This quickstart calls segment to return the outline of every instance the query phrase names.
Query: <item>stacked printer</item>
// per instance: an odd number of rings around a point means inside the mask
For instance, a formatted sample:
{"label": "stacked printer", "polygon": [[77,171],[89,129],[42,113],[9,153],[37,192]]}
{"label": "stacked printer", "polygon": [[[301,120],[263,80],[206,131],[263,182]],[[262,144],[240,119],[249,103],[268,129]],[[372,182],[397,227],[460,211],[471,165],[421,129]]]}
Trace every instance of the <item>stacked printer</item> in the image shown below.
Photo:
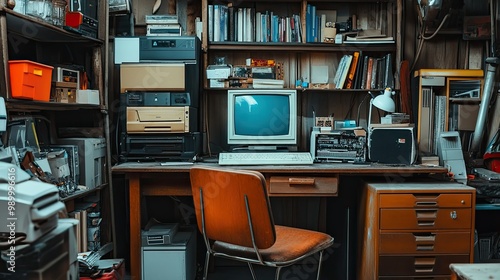
{"label": "stacked printer", "polygon": [[3,222],[0,228],[0,248],[1,252],[0,265],[0,279],[7,279],[11,280],[20,279],[37,280],[52,279],[56,280],[79,279],[79,267],[77,259],[78,254],[76,246],[76,228],[79,221],[72,219],[58,219],[59,212],[65,210],[65,206],[59,199],[59,193],[56,186],[36,180],[16,165],[0,161],[0,218]]}
{"label": "stacked printer", "polygon": [[174,36],[168,37],[161,36],[115,37],[115,64],[119,65],[120,77],[120,128],[119,139],[120,161],[167,161],[190,160],[202,151],[202,140],[199,125],[199,108],[201,73],[200,53],[201,45],[199,39],[195,36]]}

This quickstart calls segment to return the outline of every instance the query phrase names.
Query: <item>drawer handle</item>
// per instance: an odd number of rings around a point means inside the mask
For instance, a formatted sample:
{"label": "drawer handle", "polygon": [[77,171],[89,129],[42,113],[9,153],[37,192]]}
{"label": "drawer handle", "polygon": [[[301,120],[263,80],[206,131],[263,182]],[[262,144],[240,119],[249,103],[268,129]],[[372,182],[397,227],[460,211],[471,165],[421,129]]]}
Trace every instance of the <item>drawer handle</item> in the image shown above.
{"label": "drawer handle", "polygon": [[315,185],[315,178],[289,178],[289,180],[288,180],[290,185]]}
{"label": "drawer handle", "polygon": [[434,258],[416,258],[414,264],[416,273],[429,273],[433,272],[433,267],[434,269],[436,259]]}
{"label": "drawer handle", "polygon": [[432,206],[436,206],[439,204],[435,201],[416,201],[416,206],[425,206],[427,207]]}
{"label": "drawer handle", "polygon": [[432,251],[434,250],[434,246],[432,245],[417,245],[416,250],[419,251]]}
{"label": "drawer handle", "polygon": [[431,273],[433,272],[433,268],[416,268],[415,271],[415,273]]}
{"label": "drawer handle", "polygon": [[437,211],[433,210],[417,210],[416,213],[416,217],[418,226],[420,226],[431,227],[435,225],[435,220],[437,217]]}
{"label": "drawer handle", "polygon": [[422,242],[433,242],[435,241],[435,237],[434,235],[426,236],[419,236],[415,235],[415,240],[417,243]]}
{"label": "drawer handle", "polygon": [[436,259],[432,257],[431,258],[427,257],[428,258],[424,257],[425,258],[416,258],[414,262],[414,264],[416,267],[419,266],[434,266],[435,264]]}

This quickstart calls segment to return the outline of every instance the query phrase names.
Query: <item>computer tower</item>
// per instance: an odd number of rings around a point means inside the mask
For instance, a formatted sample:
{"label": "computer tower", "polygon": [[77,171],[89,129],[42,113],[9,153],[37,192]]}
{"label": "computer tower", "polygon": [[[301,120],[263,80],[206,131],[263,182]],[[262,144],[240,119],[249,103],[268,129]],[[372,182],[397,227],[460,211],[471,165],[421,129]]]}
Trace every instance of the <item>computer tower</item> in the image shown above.
{"label": "computer tower", "polygon": [[57,140],[58,144],[73,145],[78,146],[79,166],[79,177],[80,175],[79,183],[91,189],[106,183],[106,153],[106,142],[105,138],[61,138]]}
{"label": "computer tower", "polygon": [[368,148],[370,161],[386,164],[398,164],[409,165],[414,163],[416,159],[416,152],[414,130],[414,126],[402,127],[396,127],[390,126],[388,127],[370,127],[369,131]]}
{"label": "computer tower", "polygon": [[142,268],[142,280],[194,280],[196,276],[196,238],[195,229],[188,231],[180,231],[176,233],[171,244],[161,245],[154,245],[142,244],[141,250]]}

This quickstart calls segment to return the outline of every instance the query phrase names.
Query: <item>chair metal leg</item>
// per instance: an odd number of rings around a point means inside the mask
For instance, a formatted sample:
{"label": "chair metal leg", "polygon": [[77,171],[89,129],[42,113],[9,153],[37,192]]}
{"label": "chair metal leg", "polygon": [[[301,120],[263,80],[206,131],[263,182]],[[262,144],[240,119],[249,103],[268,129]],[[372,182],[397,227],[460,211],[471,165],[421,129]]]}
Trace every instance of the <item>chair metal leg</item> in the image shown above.
{"label": "chair metal leg", "polygon": [[253,267],[251,263],[247,262],[249,268],[251,273],[252,277],[253,280],[257,280],[256,275],[254,271]]}
{"label": "chair metal leg", "polygon": [[322,265],[323,250],[321,251],[320,251],[318,266],[317,276],[317,280],[321,279],[320,278],[321,267]]}
{"label": "chair metal leg", "polygon": [[279,280],[280,272],[282,267],[277,267],[276,270],[275,276],[275,280]]}
{"label": "chair metal leg", "polygon": [[206,255],[205,264],[204,269],[203,280],[207,280],[208,271],[209,267],[209,261],[211,256],[209,250],[207,250]]}

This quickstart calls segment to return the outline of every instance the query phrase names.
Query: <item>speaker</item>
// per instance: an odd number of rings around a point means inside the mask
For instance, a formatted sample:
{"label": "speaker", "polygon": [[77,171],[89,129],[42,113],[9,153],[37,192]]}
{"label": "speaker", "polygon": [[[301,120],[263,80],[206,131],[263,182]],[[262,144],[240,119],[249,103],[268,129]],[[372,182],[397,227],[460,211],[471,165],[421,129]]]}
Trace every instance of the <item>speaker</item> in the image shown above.
{"label": "speaker", "polygon": [[368,137],[368,149],[370,161],[386,164],[397,164],[410,165],[414,163],[416,159],[415,137],[414,132],[414,126],[404,127],[395,127],[387,125],[390,127],[370,127]]}

